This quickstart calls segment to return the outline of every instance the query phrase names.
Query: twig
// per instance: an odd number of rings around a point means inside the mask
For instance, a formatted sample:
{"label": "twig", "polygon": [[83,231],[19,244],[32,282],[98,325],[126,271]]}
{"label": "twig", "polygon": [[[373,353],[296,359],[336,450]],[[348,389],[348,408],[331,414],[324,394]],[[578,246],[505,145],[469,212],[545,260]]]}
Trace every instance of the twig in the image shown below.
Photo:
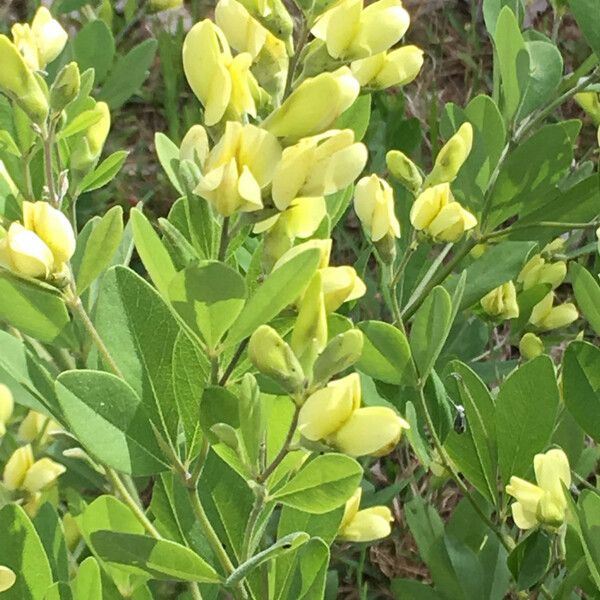
{"label": "twig", "polygon": [[265,482],[283,460],[289,451],[289,448],[297,427],[300,408],[296,406],[295,410],[286,438],[282,447],[276,456],[263,472],[256,477],[256,481],[259,483]]}

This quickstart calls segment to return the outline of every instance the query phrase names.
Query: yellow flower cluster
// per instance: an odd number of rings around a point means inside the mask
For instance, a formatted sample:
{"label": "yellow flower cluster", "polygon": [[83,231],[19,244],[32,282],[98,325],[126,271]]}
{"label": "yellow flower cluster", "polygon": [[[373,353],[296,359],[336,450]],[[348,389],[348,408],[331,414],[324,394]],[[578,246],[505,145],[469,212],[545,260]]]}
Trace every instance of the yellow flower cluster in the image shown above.
{"label": "yellow flower cluster", "polygon": [[511,506],[514,523],[521,529],[530,529],[539,525],[555,528],[560,527],[564,523],[567,504],[563,489],[563,484],[567,489],[571,484],[571,476],[569,462],[565,453],[560,449],[552,449],[544,454],[537,454],[534,458],[534,468],[537,485],[517,477],[511,477],[510,482],[505,491],[517,500]]}
{"label": "yellow flower cluster", "polygon": [[75,250],[75,237],[71,224],[61,211],[52,207],[49,203],[41,201],[33,203],[25,201],[23,205],[23,223],[16,222],[12,223],[7,231],[0,230],[0,266],[27,277],[46,279],[63,275],[67,264]]}

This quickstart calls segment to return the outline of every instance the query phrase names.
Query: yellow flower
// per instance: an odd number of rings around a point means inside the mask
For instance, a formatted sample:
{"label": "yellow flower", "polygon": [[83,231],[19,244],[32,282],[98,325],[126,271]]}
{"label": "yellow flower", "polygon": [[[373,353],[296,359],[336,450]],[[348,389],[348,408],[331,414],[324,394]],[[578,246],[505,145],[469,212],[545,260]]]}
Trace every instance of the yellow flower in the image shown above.
{"label": "yellow flower", "polygon": [[361,488],[358,488],[351,498],[347,501],[343,517],[338,532],[338,539],[353,542],[369,542],[387,537],[391,532],[391,524],[394,520],[390,509],[384,506],[376,506],[361,510],[359,509],[362,492]]}
{"label": "yellow flower", "polygon": [[256,58],[266,42],[268,32],[266,28],[253,18],[245,7],[236,0],[219,0],[215,9],[215,20],[217,25],[223,32],[230,46],[238,52],[250,54],[253,59]]}
{"label": "yellow flower", "polygon": [[85,170],[99,158],[110,130],[111,122],[110,111],[108,105],[104,102],[97,102],[91,110],[98,115],[99,119],[95,122],[86,130],[81,138],[77,140],[72,151],[70,160],[73,168],[81,171]]}
{"label": "yellow flower", "polygon": [[569,462],[565,453],[560,449],[552,449],[544,454],[537,454],[534,458],[534,468],[537,485],[515,476],[511,477],[510,482],[505,491],[516,499],[511,508],[515,524],[521,529],[530,529],[540,524],[550,526],[554,528],[560,527],[564,521],[567,505],[566,499],[563,491],[563,484],[568,488],[571,484],[571,476]]}
{"label": "yellow flower", "polygon": [[34,462],[27,471],[26,475],[22,484],[22,488],[28,492],[34,494],[51,485],[66,470],[64,466],[45,457]]}
{"label": "yellow flower", "polygon": [[516,290],[513,282],[509,281],[491,291],[482,298],[480,302],[483,309],[488,315],[502,319],[511,319],[519,317],[519,308],[516,297]]}
{"label": "yellow flower", "polygon": [[390,51],[384,51],[369,57],[352,62],[351,69],[353,74],[362,86],[377,89],[382,89],[394,86],[403,86],[413,81],[419,73],[424,62],[422,50],[415,46],[409,45]]}
{"label": "yellow flower", "polygon": [[573,303],[566,303],[557,306],[553,306],[554,298],[554,294],[550,291],[533,309],[529,321],[533,325],[543,330],[551,330],[566,327],[577,319],[579,315],[577,309]]}
{"label": "yellow flower", "polygon": [[411,19],[399,0],[379,0],[363,8],[363,0],[342,0],[318,18],[311,31],[316,38],[325,42],[329,54],[334,58],[350,59],[363,58],[386,50],[397,43],[403,36],[407,30]]}
{"label": "yellow flower", "polygon": [[60,431],[60,426],[54,421],[45,415],[35,411],[31,410],[23,420],[20,425],[18,431],[18,437],[25,442],[33,442],[43,431],[43,435],[40,441],[46,441],[48,436]]}
{"label": "yellow flower", "polygon": [[326,312],[330,313],[336,310],[345,302],[353,300],[362,297],[366,292],[366,287],[364,283],[357,274],[355,268],[348,266],[340,266],[338,267],[326,267],[320,271],[322,279],[324,299]]}
{"label": "yellow flower", "polygon": [[588,92],[582,92],[574,95],[574,99],[592,119],[593,123],[596,125],[600,125],[600,93],[593,91]]}
{"label": "yellow flower", "polygon": [[400,237],[400,225],[394,211],[394,197],[393,190],[387,182],[375,175],[364,177],[356,184],[354,202],[354,208],[359,219],[373,242],[378,242],[385,237],[396,238]]}
{"label": "yellow flower", "polygon": [[332,239],[313,239],[293,247],[282,256],[275,264],[273,268],[273,271],[280,267],[287,262],[296,256],[308,249],[317,248],[320,253],[320,260],[318,266],[319,270],[328,266],[331,252],[332,243]]}
{"label": "yellow flower", "polygon": [[59,22],[54,19],[48,9],[42,5],[37,11],[32,21],[31,25],[16,23],[11,30],[13,41],[29,67],[33,70],[43,69],[61,53],[68,39],[68,35]]}
{"label": "yellow flower", "polygon": [[525,265],[517,277],[517,282],[521,283],[524,291],[540,284],[550,284],[552,289],[556,289],[565,279],[567,271],[566,261],[560,261],[552,263],[548,263],[541,255],[537,254],[530,259]]}
{"label": "yellow flower", "polygon": [[314,77],[305,79],[275,111],[263,122],[263,126],[275,136],[287,138],[291,141],[321,133],[329,129],[336,119],[347,109],[351,106],[358,96],[361,88],[348,67],[342,67],[333,72],[322,73]]}
{"label": "yellow flower", "polygon": [[333,435],[331,439],[332,445],[345,454],[356,457],[367,455],[376,456],[384,456],[392,451],[400,440],[403,430],[411,428],[409,423],[403,419],[391,408],[378,406],[360,408],[354,411],[348,420]]}
{"label": "yellow flower", "polygon": [[528,331],[521,339],[519,343],[519,349],[520,353],[525,359],[530,360],[544,353],[544,343],[539,337]]}
{"label": "yellow flower", "polygon": [[432,186],[444,183],[452,182],[456,177],[460,169],[471,152],[473,139],[473,130],[470,123],[465,122],[451,138],[447,141],[438,154],[433,169],[425,181],[425,186]]}
{"label": "yellow flower", "polygon": [[454,242],[458,241],[466,231],[475,227],[477,223],[475,216],[461,206],[453,197],[448,183],[443,183],[429,188],[422,192],[417,198],[411,207],[410,216],[411,223],[416,230],[423,230],[437,241]]}
{"label": "yellow flower", "polygon": [[206,19],[193,26],[186,36],[183,46],[183,64],[186,77],[191,88],[205,108],[204,120],[207,125],[215,125],[225,116],[238,120],[247,114],[256,117],[255,97],[258,92],[258,85],[249,70],[252,62],[252,55],[244,52],[232,57],[226,38],[221,29]]}
{"label": "yellow flower", "polygon": [[349,129],[344,130],[331,130],[319,135],[301,139],[296,144],[285,149],[273,176],[272,195],[274,203],[279,210],[285,209],[293,199],[299,196],[320,196],[332,194],[350,185],[364,168],[368,155],[364,144],[354,142],[354,132]]}
{"label": "yellow flower", "polygon": [[0,384],[0,439],[6,432],[6,425],[11,417],[14,409],[14,399],[11,391],[5,384]]}
{"label": "yellow flower", "polygon": [[298,429],[304,438],[313,441],[324,440],[337,431],[351,416],[354,411],[360,406],[361,398],[361,391],[360,378],[356,372],[341,379],[332,381],[324,388],[312,394],[301,407],[299,415]]}
{"label": "yellow flower", "polygon": [[248,350],[248,355],[253,365],[262,373],[270,377],[280,384],[285,390],[293,394],[301,390],[304,383],[304,375],[303,370],[294,353],[290,347],[272,327],[263,324],[251,335]]}
{"label": "yellow flower", "polygon": [[6,236],[0,240],[0,265],[24,276],[35,278],[48,278],[54,264],[54,258],[50,249],[34,232],[28,230],[18,223],[12,223]]}
{"label": "yellow flower", "polygon": [[5,466],[3,476],[3,483],[7,489],[13,491],[21,488],[29,469],[34,463],[33,455],[31,446],[29,444],[16,449],[8,460]]}
{"label": "yellow flower", "polygon": [[179,156],[180,160],[189,160],[196,163],[202,170],[209,152],[209,143],[206,131],[201,125],[193,125],[188,131],[181,142]]}
{"label": "yellow flower", "polygon": [[32,120],[39,125],[45,122],[49,112],[48,101],[41,87],[17,48],[5,35],[0,35],[0,56],[2,56],[2,68],[0,68],[0,90],[6,94],[17,103]]}
{"label": "yellow flower", "polygon": [[10,589],[15,584],[16,580],[16,575],[14,571],[8,567],[0,564],[0,593],[4,592]]}
{"label": "yellow flower", "polygon": [[221,215],[229,216],[238,211],[251,212],[262,208],[261,189],[271,182],[274,169],[281,155],[281,148],[275,137],[265,130],[252,125],[244,125],[230,120],[226,125],[224,135],[210,152],[204,166],[204,172],[195,192],[212,204]]}

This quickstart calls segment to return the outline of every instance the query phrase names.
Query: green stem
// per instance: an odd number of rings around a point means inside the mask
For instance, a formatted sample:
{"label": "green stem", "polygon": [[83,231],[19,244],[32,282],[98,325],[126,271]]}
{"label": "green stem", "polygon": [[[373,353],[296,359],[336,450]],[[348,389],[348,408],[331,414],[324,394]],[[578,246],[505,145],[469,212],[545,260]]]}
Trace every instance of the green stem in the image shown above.
{"label": "green stem", "polygon": [[54,142],[54,133],[55,127],[52,121],[43,136],[43,146],[44,164],[46,184],[48,189],[50,204],[57,209],[59,204],[55,189],[52,160],[52,154]]}
{"label": "green stem", "polygon": [[148,518],[143,510],[135,501],[119,477],[119,476],[115,470],[109,467],[105,467],[107,475],[115,490],[122,498],[125,503],[134,514],[137,519],[144,527],[148,533],[150,535],[156,539],[161,539],[162,537]]}
{"label": "green stem", "polygon": [[565,222],[543,221],[535,223],[520,225],[518,223],[497,231],[491,232],[481,237],[479,242],[483,242],[502,237],[511,233],[538,227],[547,228],[560,228],[570,230],[593,229],[600,227],[600,220],[585,223],[575,222]]}
{"label": "green stem", "polygon": [[286,99],[290,93],[294,79],[295,74],[298,66],[301,53],[308,40],[310,29],[308,22],[309,16],[305,17],[303,14],[298,43],[288,66],[288,71],[282,101]]}
{"label": "green stem", "polygon": [[227,366],[219,382],[219,385],[224,386],[233,372],[243,353],[249,342],[249,338],[245,338],[238,346],[235,352]]}
{"label": "green stem", "polygon": [[285,440],[283,445],[278,453],[271,463],[267,466],[265,470],[257,476],[256,480],[259,484],[265,482],[287,455],[297,427],[300,409],[297,405]]}
{"label": "green stem", "polygon": [[474,498],[466,485],[460,477],[438,436],[430,413],[427,405],[422,385],[419,385],[419,397],[421,406],[432,440],[444,467],[450,472],[453,480],[470,503],[477,514],[481,519],[495,534],[508,553],[512,550],[509,544],[495,524],[491,520],[483,511]]}
{"label": "green stem", "polygon": [[254,502],[245,530],[241,554],[241,562],[244,562],[250,558],[253,552],[253,540],[255,533],[257,524],[262,512],[264,505],[264,499],[263,495],[257,495]]}
{"label": "green stem", "polygon": [[225,261],[229,239],[229,231],[230,217],[224,217],[222,227],[219,247],[218,254],[218,260],[222,262]]}

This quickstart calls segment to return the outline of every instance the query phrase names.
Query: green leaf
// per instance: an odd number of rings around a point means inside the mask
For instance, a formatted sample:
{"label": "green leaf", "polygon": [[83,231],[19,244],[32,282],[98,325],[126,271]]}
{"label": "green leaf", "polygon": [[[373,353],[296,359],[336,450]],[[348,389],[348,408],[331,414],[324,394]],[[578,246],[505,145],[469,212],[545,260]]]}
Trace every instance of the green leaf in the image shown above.
{"label": "green leaf", "polygon": [[506,121],[510,122],[517,112],[527,86],[529,75],[529,55],[515,14],[508,6],[504,6],[500,12],[497,20],[493,39],[496,50],[502,82],[503,106],[502,111]]}
{"label": "green leaf", "polygon": [[355,141],[359,141],[363,139],[369,125],[371,110],[371,94],[365,94],[358,97],[351,106],[338,117],[333,127],[335,129],[353,129],[355,136]]}
{"label": "green leaf", "polygon": [[136,248],[139,255],[155,286],[163,297],[168,297],[169,284],[175,275],[176,271],[170,256],[154,229],[148,220],[139,209],[135,208],[130,211],[130,218],[132,223],[133,235]]}
{"label": "green leaf", "polygon": [[405,335],[397,328],[389,324],[379,321],[364,321],[357,326],[364,333],[364,343],[362,355],[356,366],[359,370],[373,378],[394,385],[414,385],[416,381],[416,374],[410,351],[410,347]]}
{"label": "green leaf", "polygon": [[470,307],[480,300],[483,296],[500,285],[516,277],[535,244],[531,242],[503,242],[490,248],[481,256],[466,268],[466,277],[465,290],[460,305],[461,310]]}
{"label": "green leaf", "polygon": [[38,535],[32,523],[23,509],[13,502],[4,506],[0,511],[0,530],[2,534],[2,542],[0,546],[0,564],[9,568],[17,575],[16,583],[9,590],[2,592],[2,600],[43,600],[47,589],[52,583],[52,575],[49,563]]}
{"label": "green leaf", "polygon": [[119,58],[107,78],[99,95],[99,99],[106,101],[111,109],[116,109],[125,104],[133,94],[137,92],[145,80],[156,53],[157,43],[156,39],[147,39],[132,49],[124,56]]}
{"label": "green leaf", "polygon": [[446,340],[451,326],[452,310],[452,305],[450,296],[446,290],[440,286],[436,286],[427,297],[416,313],[410,333],[410,344],[413,356],[421,381],[425,381],[433,368]]}
{"label": "green leaf", "polygon": [[598,0],[567,0],[570,8],[586,40],[597,56],[600,56],[600,8]]}
{"label": "green leaf", "polygon": [[530,71],[527,86],[518,114],[518,119],[523,119],[537,109],[544,105],[556,92],[560,84],[563,70],[563,62],[561,54],[554,44],[545,41],[535,40],[524,43],[529,55],[529,67]]}
{"label": "green leaf", "polygon": [[342,505],[349,499],[356,489],[362,476],[362,469],[358,462],[346,455],[330,453],[318,456],[301,469],[294,477],[272,495],[269,499],[312,514],[320,514],[328,512]]}
{"label": "green leaf", "polygon": [[156,152],[158,156],[159,161],[171,183],[180,194],[184,193],[183,189],[178,176],[180,162],[179,153],[179,147],[174,143],[163,133],[157,132],[154,139]]}
{"label": "green leaf", "polygon": [[552,539],[545,531],[538,529],[529,535],[518,544],[511,552],[508,558],[507,562],[513,576],[516,581],[519,590],[525,590],[530,588],[540,581],[545,574],[550,564],[552,557]]}
{"label": "green leaf", "polygon": [[110,264],[123,236],[123,212],[121,206],[115,206],[107,212],[93,229],[85,242],[85,246],[77,274],[77,294],[83,293],[89,286]]}
{"label": "green leaf", "polygon": [[228,587],[236,585],[243,579],[247,577],[251,572],[266,562],[275,559],[284,554],[296,550],[308,542],[310,538],[309,534],[302,532],[296,532],[287,535],[279,539],[269,547],[253,556],[234,570],[224,583]]}
{"label": "green leaf", "polygon": [[41,507],[33,519],[34,526],[40,538],[50,565],[54,581],[69,581],[69,567],[66,543],[62,523],[55,509],[50,502],[46,502]]}
{"label": "green leaf", "polygon": [[44,600],[73,600],[71,589],[67,583],[63,582],[58,582],[49,587],[44,596]]}
{"label": "green leaf", "polygon": [[594,491],[588,490],[584,490],[581,495],[578,504],[578,516],[579,520],[580,534],[589,568],[596,585],[600,586],[600,540],[598,533],[600,526],[600,497]]}
{"label": "green leaf", "polygon": [[173,349],[181,328],[166,304],[153,287],[128,268],[117,266],[108,270],[103,279],[96,310],[96,326],[111,356],[121,371],[126,382],[130,384],[144,405],[150,419],[163,436],[173,443],[177,438],[179,420],[178,409],[173,386]]}
{"label": "green leaf", "polygon": [[249,336],[260,325],[268,322],[276,316],[287,306],[296,300],[307,285],[317,269],[320,258],[320,252],[316,249],[309,249],[302,252],[272,272],[257,289],[247,302],[234,325],[230,330],[225,343],[231,345],[240,341]]}
{"label": "green leaf", "polygon": [[447,366],[445,382],[449,393],[456,403],[464,406],[467,423],[466,429],[462,434],[452,430],[443,444],[460,471],[477,489],[483,496],[493,504],[497,503],[497,458],[495,412],[494,402],[485,384],[466,364],[454,360]]}
{"label": "green leaf", "polygon": [[493,38],[495,34],[496,26],[500,12],[504,6],[508,6],[514,14],[520,16],[522,18],[524,11],[522,0],[483,0],[483,15],[486,28],[491,37]]}
{"label": "green leaf", "polygon": [[112,65],[115,52],[115,44],[113,36],[107,25],[100,18],[87,23],[82,27],[73,41],[73,57],[82,72],[88,68],[93,68],[95,72],[95,76],[97,83],[101,83],[108,73]]}
{"label": "green leaf", "polygon": [[86,110],[76,115],[72,120],[67,122],[66,126],[58,132],[56,139],[59,140],[66,139],[74,135],[86,130],[91,126],[95,124],[102,118],[102,114],[98,111],[90,109],[91,110]]}
{"label": "green leaf", "polygon": [[323,600],[325,593],[325,585],[330,556],[329,547],[324,541],[318,538],[312,538],[309,542],[296,551],[296,560],[292,572],[292,579],[289,591],[287,596],[287,600]]}
{"label": "green leaf", "polygon": [[6,152],[11,154],[17,157],[17,158],[21,158],[21,152],[18,147],[13,138],[9,132],[5,130],[0,130],[0,152]]}
{"label": "green leaf", "polygon": [[91,172],[85,175],[79,185],[79,189],[80,193],[92,191],[104,186],[114,178],[120,170],[124,163],[128,155],[127,151],[120,150],[110,155],[97,167]]}
{"label": "green leaf", "polygon": [[600,336],[600,286],[596,278],[582,266],[575,262],[570,262],[570,272],[575,298],[580,309],[583,314],[596,334]]}
{"label": "green leaf", "polygon": [[576,421],[582,429],[596,441],[600,442],[600,349],[592,344],[582,341],[574,341],[568,346],[563,359],[563,388],[565,404]]}
{"label": "green leaf", "polygon": [[541,356],[524,364],[510,375],[500,388],[496,405],[496,430],[498,438],[498,459],[503,482],[507,484],[511,476],[525,477],[532,468],[534,455],[545,449],[553,432],[559,400],[559,395],[553,363],[548,356]]}
{"label": "green leaf", "polygon": [[74,342],[69,314],[64,302],[56,289],[42,283],[25,280],[17,277],[5,271],[0,271],[0,321],[5,321],[23,333],[45,342],[61,346],[73,346]]}
{"label": "green leaf", "polygon": [[98,563],[94,557],[90,556],[81,563],[74,578],[71,583],[73,591],[74,600],[103,600],[102,591],[102,584],[101,575]]}
{"label": "green leaf", "polygon": [[212,583],[217,583],[223,581],[217,572],[205,561],[190,549],[169,540],[157,539],[148,536],[129,533],[121,533],[108,530],[100,530],[91,534],[91,540],[96,552],[105,561],[114,565],[123,565],[134,568],[148,575],[153,579],[164,580],[194,581]]}
{"label": "green leaf", "polygon": [[169,298],[173,307],[188,325],[200,334],[209,348],[215,349],[223,336],[236,320],[244,306],[246,293],[245,281],[237,271],[221,262],[215,261],[207,261],[186,268],[175,275],[169,286]]}
{"label": "green leaf", "polygon": [[391,583],[391,590],[395,598],[399,600],[443,600],[444,596],[439,594],[430,586],[415,580],[409,579],[394,579]]}
{"label": "green leaf", "polygon": [[79,370],[63,372],[57,379],[57,394],[64,413],[71,426],[73,432],[87,450],[101,461],[122,472],[136,476],[151,475],[168,469],[168,465],[164,460],[158,446],[146,412],[135,392],[126,382],[111,374],[98,371]]}

